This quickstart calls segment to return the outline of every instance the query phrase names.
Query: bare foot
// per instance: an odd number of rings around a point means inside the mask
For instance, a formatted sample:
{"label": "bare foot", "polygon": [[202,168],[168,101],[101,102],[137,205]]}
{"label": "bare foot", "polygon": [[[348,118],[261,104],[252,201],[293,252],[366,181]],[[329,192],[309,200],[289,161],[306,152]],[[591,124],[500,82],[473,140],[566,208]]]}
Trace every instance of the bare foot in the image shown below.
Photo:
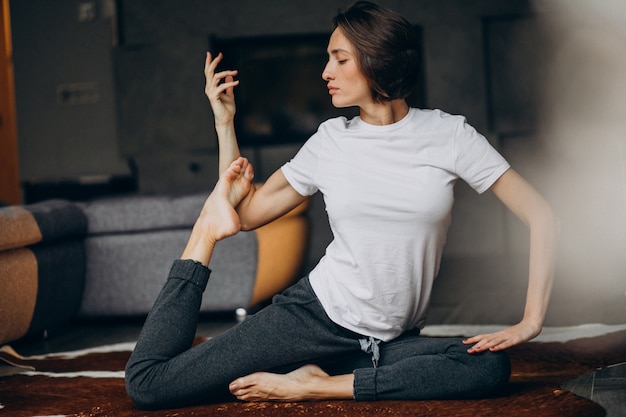
{"label": "bare foot", "polygon": [[238,215],[234,208],[251,191],[253,175],[252,167],[245,158],[237,158],[221,176],[212,192],[207,199],[195,224],[180,259],[194,260],[205,265],[209,265],[216,242],[239,232],[241,225]]}
{"label": "bare foot", "polygon": [[[309,364],[286,374],[279,374],[264,372],[258,372],[237,379],[229,385],[230,392],[239,400],[252,402],[259,401],[282,401],[286,402],[344,398],[352,398],[352,375],[347,375],[336,377],[331,377],[316,365]],[[338,378],[342,379],[343,389],[335,389],[332,381],[339,382]],[[347,387],[347,395],[343,393]]]}
{"label": "bare foot", "polygon": [[247,195],[251,187],[251,182],[254,175],[252,166],[247,159],[240,156],[237,160],[233,161],[227,170],[222,174],[215,187],[212,194],[216,194],[227,199],[230,204],[234,207]]}
{"label": "bare foot", "polygon": [[207,238],[217,241],[237,233],[240,229],[240,223],[238,215],[234,209],[248,193],[251,187],[251,183],[254,175],[252,166],[246,158],[240,157],[232,163],[226,171],[221,176],[212,192],[207,199],[203,207],[200,217],[198,221],[203,223],[203,227],[207,234]]}

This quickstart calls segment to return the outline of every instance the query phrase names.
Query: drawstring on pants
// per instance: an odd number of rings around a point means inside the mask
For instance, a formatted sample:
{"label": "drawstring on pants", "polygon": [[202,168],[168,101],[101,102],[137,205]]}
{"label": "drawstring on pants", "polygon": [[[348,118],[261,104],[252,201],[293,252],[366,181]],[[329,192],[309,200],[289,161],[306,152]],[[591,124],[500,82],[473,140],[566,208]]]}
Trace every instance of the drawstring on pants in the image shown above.
{"label": "drawstring on pants", "polygon": [[379,346],[381,340],[375,338],[371,336],[367,337],[369,338],[359,339],[360,346],[362,351],[366,353],[372,353],[372,358],[373,368],[377,368],[380,357],[380,353]]}

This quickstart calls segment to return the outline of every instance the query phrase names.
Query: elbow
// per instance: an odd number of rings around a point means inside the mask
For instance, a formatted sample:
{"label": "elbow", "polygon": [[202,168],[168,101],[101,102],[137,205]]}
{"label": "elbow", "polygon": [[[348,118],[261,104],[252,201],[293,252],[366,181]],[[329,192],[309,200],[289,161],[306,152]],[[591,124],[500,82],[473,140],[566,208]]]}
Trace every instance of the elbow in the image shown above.
{"label": "elbow", "polygon": [[530,229],[536,231],[540,232],[547,237],[551,237],[554,242],[558,241],[561,231],[561,222],[559,217],[548,203],[544,202],[538,210],[535,211],[536,215],[532,217],[532,221],[529,222]]}
{"label": "elbow", "polygon": [[551,230],[556,239],[559,237],[561,232],[561,223],[560,219],[551,206],[546,203],[546,207],[544,210],[544,225]]}
{"label": "elbow", "polygon": [[254,220],[254,216],[251,216],[249,211],[246,211],[245,208],[241,205],[236,208],[237,214],[239,217],[240,227],[240,231],[244,231],[244,232],[253,230],[259,227]]}
{"label": "elbow", "polygon": [[251,231],[263,226],[268,223],[261,220],[253,216],[248,216],[238,213],[240,217],[240,231],[245,231],[243,232]]}
{"label": "elbow", "polygon": [[251,224],[242,222],[240,226],[240,230],[245,232],[250,231],[256,229]]}

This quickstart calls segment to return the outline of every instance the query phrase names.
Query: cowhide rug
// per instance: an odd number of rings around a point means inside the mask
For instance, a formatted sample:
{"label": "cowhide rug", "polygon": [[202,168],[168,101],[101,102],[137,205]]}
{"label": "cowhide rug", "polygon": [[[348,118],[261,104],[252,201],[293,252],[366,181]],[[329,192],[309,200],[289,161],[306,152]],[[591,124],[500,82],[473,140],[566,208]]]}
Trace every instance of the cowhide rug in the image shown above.
{"label": "cowhide rug", "polygon": [[626,330],[607,335],[564,342],[543,343],[533,342],[509,350],[513,369],[509,391],[501,397],[479,400],[449,401],[384,401],[376,402],[328,401],[304,403],[248,403],[234,402],[147,413],[137,410],[124,391],[123,370],[133,344],[122,344],[83,351],[24,358],[6,346],[0,352],[0,359],[12,365],[20,373],[0,377],[0,417],[27,416],[181,416],[339,416],[442,416],[451,417],[502,416],[565,417],[569,416],[600,417],[606,414],[600,405],[571,393],[561,388],[562,383],[599,368],[626,361]]}

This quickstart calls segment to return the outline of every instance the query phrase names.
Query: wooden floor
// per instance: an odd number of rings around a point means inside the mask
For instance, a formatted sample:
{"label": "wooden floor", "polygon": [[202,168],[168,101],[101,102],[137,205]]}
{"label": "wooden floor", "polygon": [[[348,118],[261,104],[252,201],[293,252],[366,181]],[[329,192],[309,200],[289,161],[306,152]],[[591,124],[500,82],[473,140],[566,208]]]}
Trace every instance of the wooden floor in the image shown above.
{"label": "wooden floor", "polygon": [[[14,346],[19,353],[26,356],[31,355],[76,350],[108,344],[136,341],[142,326],[142,320],[117,321],[76,323],[70,328],[58,333],[20,343]],[[607,412],[607,417],[626,417],[626,362],[595,371],[568,382],[562,387],[577,395],[593,400],[604,407]],[[206,316],[199,322],[197,336],[213,336],[231,327],[237,323],[237,319],[232,315]]]}

